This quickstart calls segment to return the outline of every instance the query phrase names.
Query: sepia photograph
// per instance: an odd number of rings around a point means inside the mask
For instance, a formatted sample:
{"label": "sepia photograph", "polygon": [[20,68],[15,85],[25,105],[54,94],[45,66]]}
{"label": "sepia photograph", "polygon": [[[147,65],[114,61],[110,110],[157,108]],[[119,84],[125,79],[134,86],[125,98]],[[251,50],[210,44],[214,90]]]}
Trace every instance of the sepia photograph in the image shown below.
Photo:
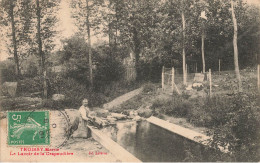
{"label": "sepia photograph", "polygon": [[0,162],[260,162],[260,0],[0,0]]}

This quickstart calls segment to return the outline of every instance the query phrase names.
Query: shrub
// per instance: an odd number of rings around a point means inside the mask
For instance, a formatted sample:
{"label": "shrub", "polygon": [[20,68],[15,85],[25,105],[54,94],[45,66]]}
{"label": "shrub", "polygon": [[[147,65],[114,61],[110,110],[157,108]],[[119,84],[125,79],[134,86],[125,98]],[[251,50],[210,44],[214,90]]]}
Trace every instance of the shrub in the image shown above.
{"label": "shrub", "polygon": [[117,109],[122,110],[127,110],[131,109],[136,110],[142,106],[144,102],[143,100],[145,100],[143,96],[140,94],[136,96],[125,102],[121,105],[118,107],[112,109],[115,110],[119,110]]}
{"label": "shrub", "polygon": [[171,115],[179,117],[185,117],[188,113],[190,109],[191,111],[192,106],[190,102],[186,100],[182,99],[182,97],[176,96],[175,96],[171,99],[158,99],[154,101],[151,107],[153,109],[159,108],[164,113],[168,115]]}
{"label": "shrub", "polygon": [[120,62],[114,58],[106,54],[102,55],[100,53],[99,58],[97,55],[96,58],[97,62],[98,62],[96,66],[97,66],[97,68],[95,72],[94,80],[95,80],[94,86],[97,88],[100,88],[105,87],[115,81],[123,80],[122,79],[124,71],[124,68],[121,62]]}
{"label": "shrub", "polygon": [[157,88],[156,85],[150,82],[146,83],[143,87],[143,91],[144,93],[148,93],[155,92],[156,88]]}
{"label": "shrub", "polygon": [[22,80],[21,79],[18,83],[17,94],[22,95],[26,95],[37,92],[41,92],[42,91],[42,87],[43,83],[41,77],[39,76],[32,78],[26,78]]}
{"label": "shrub", "polygon": [[23,77],[32,78],[37,76],[38,72],[38,67],[35,63],[31,62],[30,62],[27,67],[27,69],[24,74]]}
{"label": "shrub", "polygon": [[71,78],[67,78],[67,79],[60,77],[62,76],[57,76],[49,79],[49,84],[52,91],[52,94],[57,93],[65,95],[65,99],[63,102],[64,106],[71,107],[78,107],[82,104],[82,100],[85,98],[87,98],[90,96],[90,92],[84,85],[80,84],[75,80]]}
{"label": "shrub", "polygon": [[[259,105],[257,103],[259,96],[252,94],[239,93],[234,95],[234,97],[230,98],[230,106],[225,108],[227,110],[216,108],[220,112],[224,112],[217,114],[211,114],[212,119],[212,123],[216,122],[213,128],[214,132],[209,134],[213,135],[213,140],[210,145],[218,148],[218,146],[227,147],[231,154],[232,161],[259,161],[259,147],[260,133],[259,135],[260,127],[260,117],[259,113],[260,109]],[[223,100],[225,98],[220,98],[219,100]],[[220,123],[218,122],[223,121]]]}
{"label": "shrub", "polygon": [[89,104],[91,107],[94,106],[99,106],[105,103],[110,101],[115,98],[129,91],[129,88],[125,88],[125,87],[124,83],[120,82],[113,82],[97,90],[93,89],[89,89],[83,84],[72,78],[66,78],[61,75],[51,75],[49,78],[49,88],[48,90],[50,98],[52,94],[56,94],[56,93],[65,95],[64,106],[71,107],[78,107],[82,104],[81,103],[84,98],[88,98],[89,100]]}
{"label": "shrub", "polygon": [[42,107],[50,109],[52,109],[57,110],[55,109],[59,110],[64,109],[66,106],[64,102],[65,101],[55,101],[51,99],[46,99],[48,100],[44,100],[42,104]]}
{"label": "shrub", "polygon": [[226,115],[229,111],[231,103],[229,98],[225,97],[225,98],[218,96],[214,96],[216,97],[208,98],[204,99],[200,101],[192,101],[193,105],[192,109],[190,109],[187,115],[187,120],[191,123],[195,124],[196,126],[200,126],[212,128],[212,127],[220,125],[224,123],[228,120],[226,116]]}
{"label": "shrub", "polygon": [[0,77],[1,75],[0,82],[1,84],[5,82],[9,82],[16,81],[17,79],[17,77],[15,73],[15,66],[14,62],[10,61],[11,60],[7,60],[5,61],[1,61],[0,64],[1,62],[0,67]]}

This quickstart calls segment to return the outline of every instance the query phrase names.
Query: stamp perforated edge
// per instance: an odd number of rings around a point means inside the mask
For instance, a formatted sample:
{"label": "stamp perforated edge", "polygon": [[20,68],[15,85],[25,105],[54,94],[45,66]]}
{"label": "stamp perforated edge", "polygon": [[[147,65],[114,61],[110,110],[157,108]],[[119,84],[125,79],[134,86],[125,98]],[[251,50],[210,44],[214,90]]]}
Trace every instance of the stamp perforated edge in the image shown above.
{"label": "stamp perforated edge", "polygon": [[[50,147],[51,145],[51,139],[49,139],[49,144],[39,144],[35,145],[37,144],[31,145],[10,145],[8,144],[9,138],[9,126],[8,128],[9,119],[8,114],[12,112],[35,112],[33,111],[39,112],[43,112],[47,111],[49,114],[49,121],[51,116],[51,111],[49,110],[10,110],[12,111],[7,110],[6,113],[6,122],[7,120],[6,127],[6,147],[18,148],[25,147],[40,147],[38,146],[45,147]],[[49,125],[49,135],[51,135],[51,128]],[[50,123],[49,124],[50,126]]]}
{"label": "stamp perforated edge", "polygon": [[[66,118],[67,125],[68,123],[68,129],[71,125],[71,122],[69,116],[66,111],[67,110],[47,110],[44,109],[40,110],[7,110],[5,111],[6,117],[6,134],[5,132],[6,136],[6,147],[19,148],[24,147],[22,146],[27,147],[53,147],[52,145],[52,141],[51,137],[52,131],[53,130],[51,126],[49,126],[50,142],[47,146],[47,144],[37,145],[9,145],[8,142],[8,132],[9,134],[8,125],[8,113],[11,112],[25,112],[42,111],[48,111],[49,113],[49,125],[51,125],[50,123],[50,119],[51,119],[53,115],[52,116],[52,111],[57,111],[61,112],[62,115],[63,113],[65,120]],[[69,137],[66,137],[66,138],[63,143],[56,147],[54,148],[59,148],[61,147],[68,141]]]}

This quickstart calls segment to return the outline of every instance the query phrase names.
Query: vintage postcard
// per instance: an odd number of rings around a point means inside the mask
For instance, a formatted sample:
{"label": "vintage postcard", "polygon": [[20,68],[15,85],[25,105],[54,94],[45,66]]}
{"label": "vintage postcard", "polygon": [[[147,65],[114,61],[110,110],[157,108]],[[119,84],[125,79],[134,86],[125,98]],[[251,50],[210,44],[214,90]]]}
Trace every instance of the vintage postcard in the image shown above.
{"label": "vintage postcard", "polygon": [[260,162],[260,12],[260,0],[51,0],[0,0],[0,162],[220,162]]}

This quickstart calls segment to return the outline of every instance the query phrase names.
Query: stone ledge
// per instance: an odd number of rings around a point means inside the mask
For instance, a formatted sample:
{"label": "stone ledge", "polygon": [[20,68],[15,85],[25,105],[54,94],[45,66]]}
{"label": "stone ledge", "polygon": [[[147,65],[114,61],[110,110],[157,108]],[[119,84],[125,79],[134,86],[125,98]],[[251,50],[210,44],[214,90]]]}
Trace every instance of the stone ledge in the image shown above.
{"label": "stone ledge", "polygon": [[[197,132],[180,126],[166,121],[153,116],[147,119],[146,120],[151,123],[158,126],[163,128],[174,133],[179,135],[183,137],[193,141],[207,146],[208,145],[208,141],[213,138],[208,136]],[[219,147],[222,153],[228,153],[228,150],[223,148],[224,147]]]}
{"label": "stone ledge", "polygon": [[97,129],[92,128],[94,127],[88,126],[91,131],[91,133],[92,137],[102,145],[108,150],[119,160],[123,162],[142,162],[137,158],[122,147],[117,143],[115,142],[107,136]]}

